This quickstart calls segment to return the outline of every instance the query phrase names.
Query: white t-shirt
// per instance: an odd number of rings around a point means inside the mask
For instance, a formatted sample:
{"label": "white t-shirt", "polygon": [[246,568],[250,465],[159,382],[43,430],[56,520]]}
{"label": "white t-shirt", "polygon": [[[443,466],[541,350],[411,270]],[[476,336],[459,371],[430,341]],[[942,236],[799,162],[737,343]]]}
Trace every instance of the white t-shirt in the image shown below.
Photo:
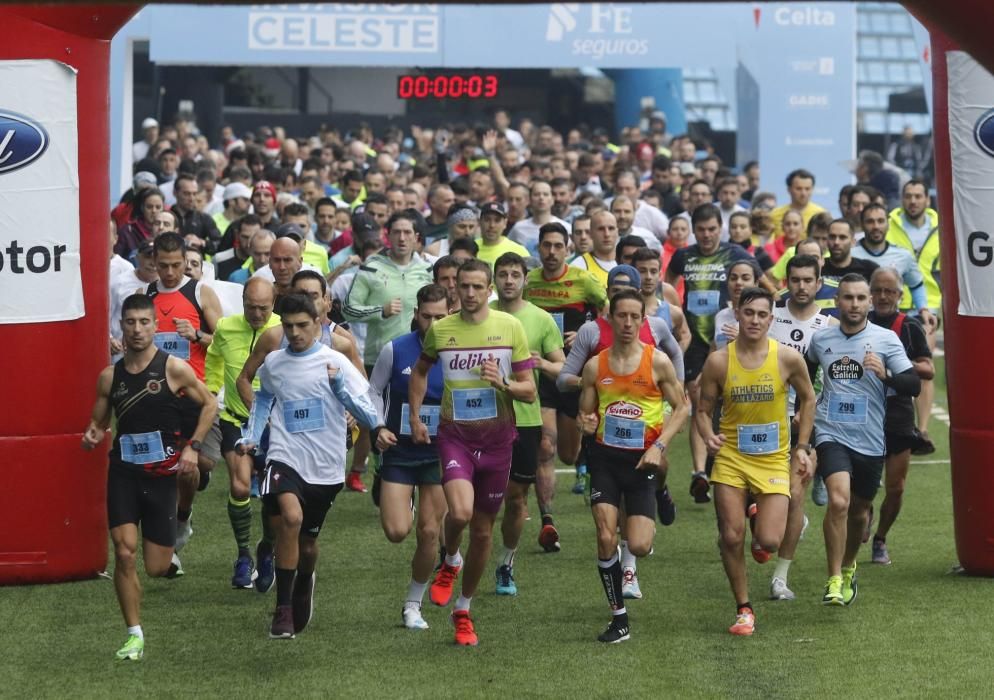
{"label": "white t-shirt", "polygon": [[639,226],[633,225],[631,229],[624,235],[633,235],[643,239],[651,250],[662,253],[662,244],[650,230]]}
{"label": "white t-shirt", "polygon": [[[347,433],[345,395],[368,403],[369,384],[343,354],[316,342],[307,351],[297,354],[287,348],[268,354],[258,373],[261,388],[276,397],[270,412],[270,441],[267,458],[289,465],[309,484],[330,485],[344,483]],[[341,391],[333,390],[327,374],[329,364],[345,376]]]}
{"label": "white t-shirt", "polygon": [[138,277],[137,270],[132,267],[131,272],[121,274],[111,280],[109,317],[110,321],[110,335],[117,339],[122,339],[122,332],[120,326],[121,311],[125,299],[135,293],[145,293],[149,284]]}
{"label": "white t-shirt", "polygon": [[669,219],[663,212],[654,206],[646,202],[640,201],[637,206],[633,222],[633,225],[639,227],[647,229],[653,233],[658,240],[665,240],[667,236]]}
{"label": "white t-shirt", "polygon": [[[271,282],[275,283],[275,278],[268,264],[255,271],[252,276],[255,277],[261,277]],[[306,262],[302,264],[301,270],[312,270],[320,273],[320,271],[314,266]]]}
{"label": "white t-shirt", "polygon": [[731,305],[719,310],[715,316],[715,330],[714,341],[717,349],[723,349],[731,342],[732,338],[722,331],[723,327],[727,325],[738,328],[738,323],[735,317],[735,313]]}

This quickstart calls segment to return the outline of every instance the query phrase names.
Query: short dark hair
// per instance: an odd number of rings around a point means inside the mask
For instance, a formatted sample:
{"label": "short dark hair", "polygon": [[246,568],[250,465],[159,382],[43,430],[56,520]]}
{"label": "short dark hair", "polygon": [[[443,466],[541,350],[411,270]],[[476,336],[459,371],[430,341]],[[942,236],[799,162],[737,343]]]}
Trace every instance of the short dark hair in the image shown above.
{"label": "short dark hair", "polygon": [[500,267],[509,267],[516,266],[520,267],[524,275],[527,275],[528,271],[525,261],[519,254],[512,252],[507,252],[498,257],[493,266],[494,272]]}
{"label": "short dark hair", "polygon": [[765,299],[769,304],[771,311],[774,305],[774,298],[772,293],[765,289],[760,287],[749,287],[742,290],[739,300],[739,308],[757,299]]}
{"label": "short dark hair", "polygon": [[905,183],[902,187],[901,193],[904,194],[909,186],[921,186],[925,190],[926,198],[928,195],[928,187],[924,181],[918,178],[912,178]]}
{"label": "short dark hair", "polygon": [[153,242],[153,249],[156,254],[164,252],[172,252],[179,251],[185,254],[187,246],[183,237],[179,233],[173,232],[164,232],[157,236]]}
{"label": "short dark hair", "polygon": [[129,296],[125,299],[122,305],[121,316],[122,320],[127,312],[132,310],[143,311],[152,311],[153,319],[155,316],[155,307],[152,298],[142,293],[137,293]]}
{"label": "short dark hair", "polygon": [[654,260],[661,263],[660,254],[652,250],[646,246],[643,245],[633,252],[631,264],[634,266],[639,262],[644,262]]}
{"label": "short dark hair", "polygon": [[317,201],[315,205],[315,215],[321,207],[326,206],[331,206],[337,210],[337,205],[333,199],[329,197],[323,197]]}
{"label": "short dark hair", "polygon": [[440,285],[432,283],[424,286],[419,289],[416,296],[417,306],[427,303],[431,303],[441,301],[448,301],[448,293],[446,289]]}
{"label": "short dark hair", "polygon": [[407,209],[398,211],[391,215],[388,220],[386,226],[387,231],[390,232],[397,221],[403,220],[410,221],[415,231],[420,237],[421,233],[420,225],[423,220],[414,209]]}
{"label": "short dark hair", "polygon": [[311,280],[315,280],[319,281],[322,295],[326,294],[327,290],[327,282],[324,276],[320,274],[317,270],[303,269],[295,273],[291,280],[291,289],[298,281]]}
{"label": "short dark hair", "polygon": [[492,283],[492,271],[490,265],[486,262],[475,258],[471,258],[460,265],[457,273],[457,277],[464,272],[484,272],[487,279],[487,284]]}
{"label": "short dark hair", "polygon": [[473,258],[477,257],[479,251],[479,247],[473,239],[466,236],[465,238],[457,239],[451,242],[449,248],[449,254],[462,250],[470,253]]}
{"label": "short dark hair", "polygon": [[364,180],[362,173],[357,170],[349,170],[342,175],[341,182],[343,186],[350,182],[358,182],[362,183]]}
{"label": "short dark hair", "polygon": [[615,248],[616,257],[616,261],[620,261],[621,252],[624,248],[629,247],[640,248],[645,246],[645,240],[641,237],[630,234],[619,238]]}
{"label": "short dark hair", "polygon": [[432,267],[433,279],[437,283],[439,273],[441,270],[451,268],[459,268],[461,264],[458,260],[450,255],[445,255],[436,260]]}
{"label": "short dark hair", "polygon": [[792,270],[799,268],[813,268],[817,280],[820,276],[820,266],[818,260],[815,256],[806,254],[797,254],[788,261],[786,267],[786,275],[788,280]]}
{"label": "short dark hair", "polygon": [[554,221],[542,225],[539,229],[538,241],[541,243],[545,236],[553,233],[557,233],[563,236],[564,241],[568,244],[569,240],[569,234],[563,224]]}
{"label": "short dark hair", "polygon": [[370,204],[380,204],[387,205],[388,203],[386,196],[382,193],[378,192],[371,192],[367,194],[364,203],[367,207]]}
{"label": "short dark hair", "polygon": [[692,230],[700,223],[714,219],[721,222],[721,215],[718,207],[710,203],[706,203],[697,207],[692,214]]}
{"label": "short dark hair", "polygon": [[618,302],[626,300],[634,300],[640,303],[643,316],[645,313],[645,302],[639,290],[630,287],[622,290],[617,293],[610,299],[609,306],[609,315],[615,312]]}
{"label": "short dark hair", "polygon": [[846,225],[848,229],[851,236],[855,235],[853,229],[851,222],[847,219],[843,218],[836,218],[830,222],[829,226],[837,224],[842,224]]}
{"label": "short dark hair", "polygon": [[305,313],[315,320],[318,318],[318,312],[312,300],[309,296],[302,294],[292,293],[282,297],[280,301],[280,314],[284,319],[288,314],[301,313]]}
{"label": "short dark hair", "polygon": [[886,217],[888,213],[887,209],[884,205],[877,203],[872,202],[865,206],[861,212],[860,218],[861,222],[865,222],[867,212],[874,210],[882,210]]}
{"label": "short dark hair", "polygon": [[866,278],[862,274],[856,273],[847,273],[838,280],[838,287],[840,291],[843,284],[854,283],[862,283],[869,284]]}
{"label": "short dark hair", "polygon": [[291,202],[284,207],[283,214],[284,219],[289,216],[309,216],[309,211],[306,205],[300,202]]}
{"label": "short dark hair", "polygon": [[790,187],[794,179],[798,178],[811,180],[813,186],[815,183],[815,178],[814,174],[807,170],[802,168],[803,169],[795,169],[788,174],[786,178],[786,187]]}
{"label": "short dark hair", "polygon": [[830,226],[833,221],[830,214],[827,212],[820,212],[811,217],[806,228],[806,234],[810,237],[815,230],[818,229],[828,231]]}

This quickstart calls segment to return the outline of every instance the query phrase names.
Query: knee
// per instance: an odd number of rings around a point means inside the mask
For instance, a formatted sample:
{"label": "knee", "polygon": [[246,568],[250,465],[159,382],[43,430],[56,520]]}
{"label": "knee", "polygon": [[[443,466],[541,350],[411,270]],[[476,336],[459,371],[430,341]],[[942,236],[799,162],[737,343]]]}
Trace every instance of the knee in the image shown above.
{"label": "knee", "polygon": [[229,490],[231,498],[238,501],[244,501],[250,497],[250,484],[234,477],[231,481]]}
{"label": "knee", "polygon": [[521,514],[525,508],[526,502],[526,492],[515,490],[509,490],[505,499],[505,517],[515,517]]}
{"label": "knee", "polygon": [[382,528],[389,542],[396,544],[401,542],[406,538],[410,531],[410,525],[401,525],[397,523],[384,523]]}
{"label": "knee", "polygon": [[447,516],[447,522],[450,526],[461,530],[469,524],[471,516],[471,511],[467,511],[460,508],[456,508],[451,510],[450,510]]}
{"label": "knee", "polygon": [[756,541],[761,548],[767,552],[773,553],[779,550],[782,540],[782,535],[779,536],[770,534],[761,534],[756,537]]}
{"label": "knee", "polygon": [[844,515],[848,512],[850,504],[850,498],[847,493],[835,492],[830,490],[829,494],[827,507],[831,515],[838,517]]}
{"label": "knee", "polygon": [[722,548],[729,551],[736,551],[741,548],[744,541],[744,527],[740,526],[727,526],[720,529],[719,543]]}
{"label": "knee", "polygon": [[480,525],[478,526],[471,527],[470,534],[470,540],[479,545],[485,544],[489,543],[492,538],[492,527]]}
{"label": "knee", "polygon": [[609,552],[617,547],[616,533],[606,528],[599,528],[597,533],[598,545],[599,552]]}
{"label": "knee", "polygon": [[122,543],[118,543],[115,547],[115,560],[116,566],[126,569],[134,569],[136,565],[137,550],[129,545]]}
{"label": "knee", "polygon": [[171,562],[164,560],[161,562],[152,562],[146,561],[145,566],[146,574],[151,578],[158,578],[166,576],[169,570]]}
{"label": "knee", "polygon": [[556,445],[557,437],[555,433],[543,433],[542,437],[539,444],[538,457],[541,462],[545,462],[553,459],[556,453]]}
{"label": "knee", "polygon": [[902,498],[905,488],[905,479],[900,479],[887,483],[885,487],[885,493],[888,498]]}
{"label": "knee", "polygon": [[417,527],[416,534],[417,543],[429,546],[433,548],[437,543],[439,536],[439,528],[435,522],[420,523]]}
{"label": "knee", "polygon": [[300,510],[291,511],[289,512],[284,509],[280,516],[284,528],[293,531],[297,531],[301,528],[303,516]]}
{"label": "knee", "polygon": [[639,558],[647,556],[651,549],[651,542],[647,541],[637,541],[630,539],[628,541],[628,550],[635,556]]}

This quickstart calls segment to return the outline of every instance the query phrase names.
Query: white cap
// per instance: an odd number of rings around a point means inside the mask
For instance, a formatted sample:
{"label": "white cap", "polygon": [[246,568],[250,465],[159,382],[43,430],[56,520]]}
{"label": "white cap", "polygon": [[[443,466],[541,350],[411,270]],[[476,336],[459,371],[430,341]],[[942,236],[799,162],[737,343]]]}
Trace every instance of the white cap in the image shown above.
{"label": "white cap", "polygon": [[144,119],[141,125],[142,130],[160,126],[156,119],[151,117],[147,117],[149,118]]}
{"label": "white cap", "polygon": [[222,199],[225,201],[240,197],[247,199],[251,199],[252,192],[246,185],[240,182],[234,182],[225,186]]}

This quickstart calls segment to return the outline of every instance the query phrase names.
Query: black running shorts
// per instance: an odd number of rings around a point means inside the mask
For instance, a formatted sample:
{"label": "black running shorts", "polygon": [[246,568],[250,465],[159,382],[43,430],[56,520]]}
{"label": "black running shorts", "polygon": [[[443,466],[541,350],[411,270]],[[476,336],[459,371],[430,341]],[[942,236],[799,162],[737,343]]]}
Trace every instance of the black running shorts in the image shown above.
{"label": "black running shorts", "polygon": [[303,515],[301,534],[317,539],[327,514],[344,484],[324,485],[311,484],[303,480],[293,468],[281,462],[271,460],[267,465],[260,491],[268,512],[274,516],[280,513],[278,498],[279,494],[288,493],[295,495],[301,504]]}
{"label": "black running shorts", "polygon": [[175,546],[176,530],[177,489],[175,475],[151,476],[136,469],[111,466],[108,471],[107,494],[108,523],[110,529],[126,524],[134,524],[140,526],[143,539],[164,547]]}
{"label": "black running shorts", "polygon": [[656,470],[637,470],[636,466],[643,456],[643,452],[617,449],[592,441],[588,447],[588,470],[590,477],[590,502],[592,506],[599,504],[607,504],[620,508],[623,498],[627,516],[639,515],[654,519],[656,515],[655,493],[656,489]]}

